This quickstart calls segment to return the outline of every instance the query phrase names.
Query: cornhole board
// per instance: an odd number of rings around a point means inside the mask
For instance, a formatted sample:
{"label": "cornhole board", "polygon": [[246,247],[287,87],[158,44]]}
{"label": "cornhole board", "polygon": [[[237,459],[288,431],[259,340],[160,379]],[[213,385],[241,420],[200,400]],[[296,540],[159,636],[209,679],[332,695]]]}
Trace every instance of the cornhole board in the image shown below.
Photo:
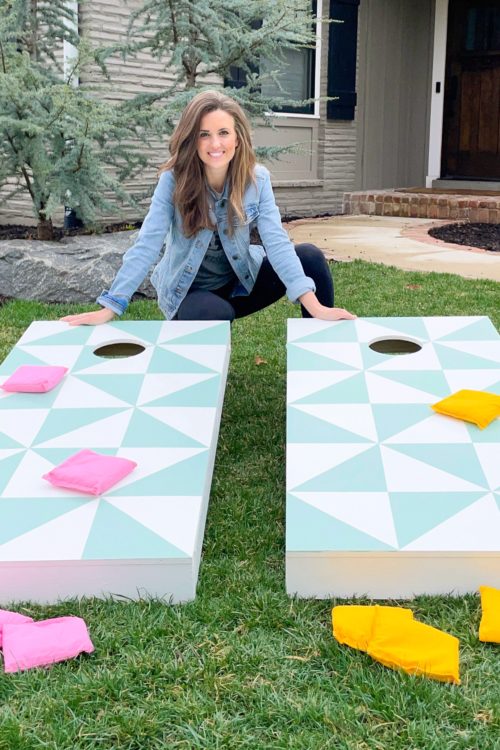
{"label": "cornhole board", "polygon": [[[71,327],[61,322],[33,322],[0,367],[0,383],[21,364],[58,364],[70,368],[61,384],[47,394],[11,394],[0,389],[0,603],[24,600],[50,603],[66,597],[116,595],[135,599],[151,596],[178,603],[195,597],[199,565],[230,351],[230,328],[227,322],[119,322],[96,327]],[[52,486],[41,476],[82,448],[132,459],[138,464],[134,471],[102,496],[94,497]],[[123,358],[101,358],[93,352],[101,346],[118,342],[139,343],[145,348],[140,354]]]}
{"label": "cornhole board", "polygon": [[[286,574],[288,594],[317,598],[367,596],[374,598],[408,598],[421,594],[459,594],[476,591],[480,584],[500,586],[500,418],[483,430],[460,420],[436,414],[429,405],[462,388],[500,392],[500,337],[487,317],[411,317],[405,318],[368,318],[330,323],[313,320],[288,321]],[[371,350],[370,344],[388,339],[402,339],[418,343],[422,348],[413,354],[384,354]]]}

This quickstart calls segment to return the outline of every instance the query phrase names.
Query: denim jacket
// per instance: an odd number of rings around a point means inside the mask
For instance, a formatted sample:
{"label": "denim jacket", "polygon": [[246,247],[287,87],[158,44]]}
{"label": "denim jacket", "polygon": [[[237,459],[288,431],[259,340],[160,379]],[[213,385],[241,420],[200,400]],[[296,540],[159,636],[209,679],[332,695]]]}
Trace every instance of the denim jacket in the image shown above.
{"label": "denim jacket", "polygon": [[[120,315],[125,311],[133,294],[145,278],[152,264],[157,261],[164,247],[163,256],[152,272],[151,281],[158,294],[158,304],[168,321],[174,318],[199,269],[213,233],[213,229],[203,229],[189,239],[183,234],[181,215],[173,203],[175,176],[171,170],[161,174],[148,212],[135,243],[124,255],[122,265],[109,290],[105,290],[97,299],[98,303]],[[227,201],[227,181],[220,199],[215,201],[210,217],[218,229],[224,251],[237,277],[233,296],[251,293],[265,253],[286,288],[288,298],[294,303],[306,291],[315,291],[314,281],[305,275],[292,243],[282,226],[280,214],[275,202],[268,170],[259,164],[255,169],[255,184],[251,183],[244,193],[243,206],[246,217],[243,224],[236,219],[233,234],[228,232]],[[250,244],[250,230],[252,225],[256,225],[265,247]]]}

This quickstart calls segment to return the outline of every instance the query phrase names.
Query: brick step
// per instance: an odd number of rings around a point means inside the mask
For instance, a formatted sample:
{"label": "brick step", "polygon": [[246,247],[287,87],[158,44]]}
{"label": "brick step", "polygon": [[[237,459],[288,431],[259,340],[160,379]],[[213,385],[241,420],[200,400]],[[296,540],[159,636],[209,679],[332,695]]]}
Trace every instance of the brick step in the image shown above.
{"label": "brick step", "polygon": [[411,193],[395,190],[370,190],[345,193],[343,200],[343,214],[356,215],[362,214],[370,215],[436,219],[467,220],[471,222],[500,223],[500,194],[494,196],[458,195],[442,193]]}

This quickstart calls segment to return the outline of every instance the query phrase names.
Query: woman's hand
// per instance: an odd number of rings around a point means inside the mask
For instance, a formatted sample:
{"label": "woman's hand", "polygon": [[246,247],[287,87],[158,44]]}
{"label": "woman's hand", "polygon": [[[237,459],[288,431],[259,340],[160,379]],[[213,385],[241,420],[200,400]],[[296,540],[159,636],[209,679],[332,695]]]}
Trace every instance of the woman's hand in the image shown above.
{"label": "woman's hand", "polygon": [[356,319],[357,316],[342,308],[338,308],[334,307],[331,308],[321,305],[319,310],[315,312],[314,317],[318,319],[328,321],[347,320],[351,320]]}
{"label": "woman's hand", "polygon": [[310,291],[302,295],[299,300],[303,306],[309,313],[314,318],[327,321],[335,321],[344,319],[351,320],[355,319],[357,316],[342,308],[330,307],[321,304],[314,292]]}
{"label": "woman's hand", "polygon": [[115,317],[115,313],[111,309],[104,307],[95,311],[66,316],[61,318],[60,320],[73,326],[82,325],[97,325],[109,322]]}

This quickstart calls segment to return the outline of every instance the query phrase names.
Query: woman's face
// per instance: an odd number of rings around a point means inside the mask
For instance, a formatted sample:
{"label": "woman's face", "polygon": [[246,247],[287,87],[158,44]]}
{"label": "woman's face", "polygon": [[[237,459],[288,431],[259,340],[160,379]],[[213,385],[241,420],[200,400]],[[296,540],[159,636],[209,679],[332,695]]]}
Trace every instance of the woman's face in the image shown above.
{"label": "woman's face", "polygon": [[233,116],[222,110],[215,110],[203,116],[200,123],[200,131],[198,136],[197,153],[204,166],[209,184],[211,180],[220,187],[224,181],[230,162],[234,156],[238,143]]}

